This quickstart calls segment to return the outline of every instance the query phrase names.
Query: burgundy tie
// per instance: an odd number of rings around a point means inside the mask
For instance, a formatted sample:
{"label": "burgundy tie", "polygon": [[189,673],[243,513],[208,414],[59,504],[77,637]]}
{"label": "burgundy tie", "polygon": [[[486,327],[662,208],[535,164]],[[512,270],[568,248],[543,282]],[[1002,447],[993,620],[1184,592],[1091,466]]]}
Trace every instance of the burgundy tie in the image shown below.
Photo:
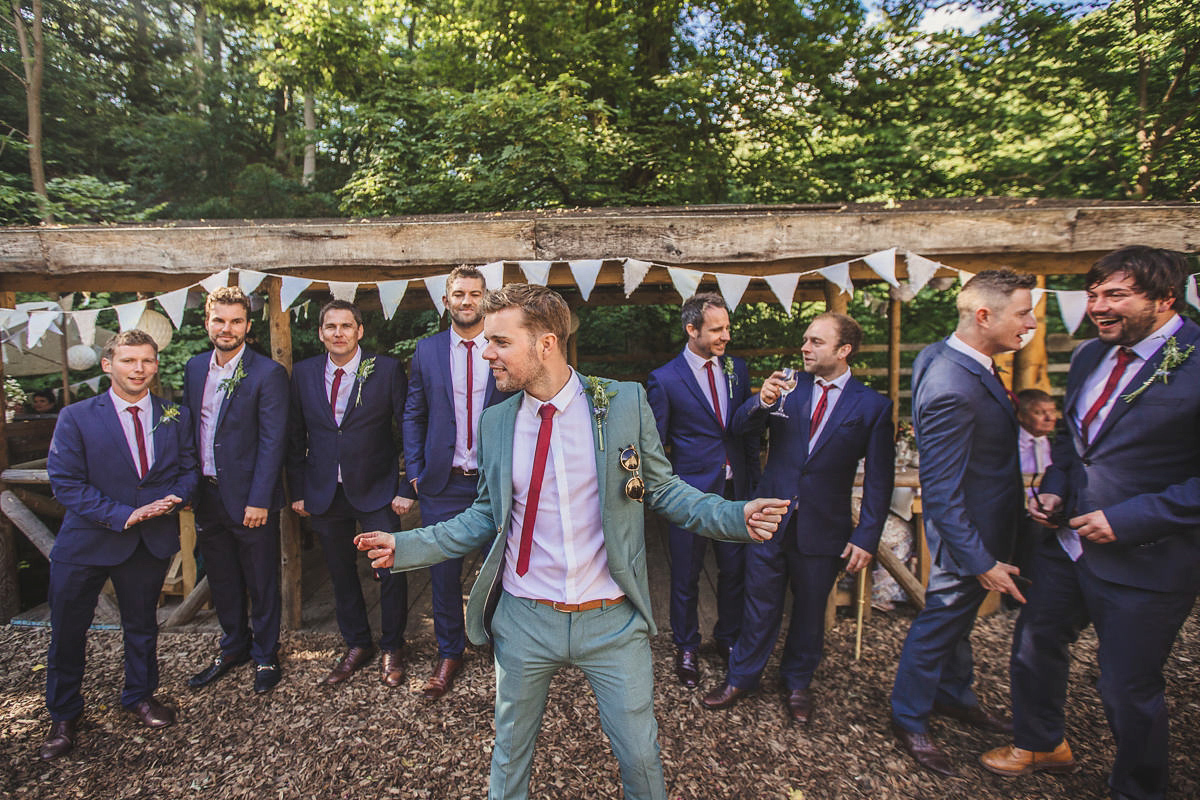
{"label": "burgundy tie", "polygon": [[466,350],[466,410],[467,418],[466,447],[469,452],[473,446],[473,366],[472,349],[475,343],[470,340],[462,340]]}
{"label": "burgundy tie", "polygon": [[725,425],[721,414],[712,361],[707,361],[705,365],[714,411],[720,426],[723,430]]}
{"label": "burgundy tie", "polygon": [[823,419],[827,409],[828,401],[828,392],[836,386],[831,383],[826,383],[821,385],[823,391],[814,408],[810,428],[810,441],[814,438],[819,426]]}
{"label": "burgundy tie", "polygon": [[1136,356],[1134,352],[1128,348],[1122,347],[1117,351],[1116,362],[1108,378],[1100,395],[1086,413],[1080,424],[1081,437],[1085,445],[1089,443],[1089,427],[1110,399],[1126,369]]}
{"label": "burgundy tie", "polygon": [[126,408],[132,416],[135,436],[137,442],[138,456],[140,468],[139,477],[144,478],[149,469],[148,458],[145,442],[144,430],[139,415],[140,408],[133,406]]}
{"label": "burgundy tie", "polygon": [[518,576],[524,576],[528,571],[534,529],[553,425],[553,416],[557,409],[551,403],[545,403],[538,411],[541,419],[535,451],[532,473],[525,506],[516,570]]}
{"label": "burgundy tie", "polygon": [[336,414],[338,395],[342,378],[346,372],[341,368],[337,368],[334,373],[334,377],[330,395],[330,403],[335,422],[337,422],[337,414]]}
{"label": "burgundy tie", "polygon": [[1019,399],[1015,393],[1005,385],[997,366],[993,362],[992,369],[992,373],[1001,386],[1009,400],[1015,410],[1019,408]]}

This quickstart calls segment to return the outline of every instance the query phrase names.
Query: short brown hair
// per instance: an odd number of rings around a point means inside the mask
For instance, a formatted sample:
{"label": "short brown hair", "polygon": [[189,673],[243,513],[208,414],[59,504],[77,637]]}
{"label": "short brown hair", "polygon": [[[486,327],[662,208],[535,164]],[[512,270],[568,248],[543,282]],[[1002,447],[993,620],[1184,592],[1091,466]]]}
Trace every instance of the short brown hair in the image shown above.
{"label": "short brown hair", "polygon": [[513,307],[521,309],[524,314],[524,326],[535,334],[550,333],[556,336],[560,350],[565,354],[570,328],[570,310],[564,299],[556,292],[544,286],[524,283],[512,283],[486,293],[481,305],[481,313],[485,315]]}
{"label": "short brown hair", "polygon": [[709,308],[728,309],[723,297],[719,294],[712,292],[695,293],[681,306],[681,320],[685,333],[689,325],[699,331],[703,325],[704,311]]}
{"label": "short brown hair", "polygon": [[445,291],[448,296],[455,281],[461,279],[479,280],[483,288],[487,290],[486,279],[482,272],[477,268],[473,266],[464,264],[456,267],[448,274],[446,281]]}
{"label": "short brown hair", "polygon": [[859,350],[862,341],[863,333],[860,325],[851,317],[845,314],[834,312],[823,312],[814,318],[813,322],[823,319],[828,319],[834,324],[838,337],[837,346],[850,345],[851,349],[846,360],[853,358]]}
{"label": "short brown hair", "polygon": [[1124,273],[1132,277],[1134,286],[1152,300],[1174,299],[1173,309],[1182,310],[1185,293],[1184,285],[1189,271],[1186,258],[1181,252],[1139,245],[1125,247],[1101,257],[1089,270],[1085,278],[1085,288],[1090,289],[1100,284],[1116,273]]}
{"label": "short brown hair", "polygon": [[334,310],[345,310],[350,311],[358,327],[362,327],[364,323],[361,311],[355,304],[344,300],[335,299],[325,304],[320,310],[319,315],[319,327],[323,326],[325,317],[328,312]]}
{"label": "short brown hair", "polygon": [[125,346],[141,346],[148,345],[152,347],[157,359],[158,351],[158,346],[155,340],[146,332],[140,329],[134,328],[116,334],[106,343],[102,351],[101,358],[111,362],[118,347]]}
{"label": "short brown hair", "polygon": [[249,298],[237,287],[224,286],[216,289],[208,295],[205,305],[205,320],[209,317],[214,306],[218,304],[231,305],[237,304],[243,306],[248,321],[250,319],[251,309]]}
{"label": "short brown hair", "polygon": [[[972,315],[981,308],[987,307],[995,312],[1003,309],[1017,290],[1024,289],[1031,290],[1037,286],[1037,277],[1031,274],[1023,274],[1007,267],[996,269],[983,270],[972,277],[962,288],[956,301],[956,305],[960,318]],[[1003,296],[1003,303],[999,302]]]}

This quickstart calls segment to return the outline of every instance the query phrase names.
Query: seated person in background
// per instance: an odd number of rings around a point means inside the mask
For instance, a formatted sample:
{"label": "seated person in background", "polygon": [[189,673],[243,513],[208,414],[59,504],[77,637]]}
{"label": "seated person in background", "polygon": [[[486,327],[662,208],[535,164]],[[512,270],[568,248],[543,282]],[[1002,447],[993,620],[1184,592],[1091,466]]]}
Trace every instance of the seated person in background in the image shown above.
{"label": "seated person in background", "polygon": [[1018,404],[1017,417],[1020,427],[1018,438],[1021,471],[1025,474],[1042,474],[1050,463],[1051,445],[1049,436],[1053,431],[1057,422],[1057,410],[1054,399],[1047,393],[1039,389],[1021,389],[1017,394]]}
{"label": "seated person in background", "polygon": [[38,414],[57,414],[60,410],[58,404],[57,399],[53,391],[48,389],[44,389],[31,393],[29,402],[31,413]]}

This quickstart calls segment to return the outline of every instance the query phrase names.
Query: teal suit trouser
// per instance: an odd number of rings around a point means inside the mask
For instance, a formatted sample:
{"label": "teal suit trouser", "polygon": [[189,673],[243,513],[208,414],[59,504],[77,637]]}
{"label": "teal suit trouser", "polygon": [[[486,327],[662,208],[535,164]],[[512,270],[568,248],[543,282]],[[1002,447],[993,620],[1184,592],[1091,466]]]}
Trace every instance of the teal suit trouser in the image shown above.
{"label": "teal suit trouser", "polygon": [[665,800],[666,794],[657,738],[658,727],[653,712],[653,674],[647,622],[628,601],[606,608],[580,612],[561,612],[527,599],[502,593],[492,621],[497,687],[495,709],[496,736],[491,768],[489,800],[522,800],[528,797],[534,743],[540,729],[550,683],[560,666],[575,665],[583,671],[596,697],[602,727],[610,740],[619,765],[625,797],[629,800]]}

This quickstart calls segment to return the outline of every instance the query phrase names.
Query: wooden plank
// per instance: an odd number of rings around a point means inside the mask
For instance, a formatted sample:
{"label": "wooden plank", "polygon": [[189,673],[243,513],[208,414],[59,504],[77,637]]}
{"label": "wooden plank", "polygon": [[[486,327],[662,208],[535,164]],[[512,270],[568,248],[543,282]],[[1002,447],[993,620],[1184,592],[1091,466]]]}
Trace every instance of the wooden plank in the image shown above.
{"label": "wooden plank", "polygon": [[0,478],[6,483],[49,485],[48,471],[45,469],[23,469],[9,468],[0,473]]}
{"label": "wooden plank", "polygon": [[18,499],[28,507],[31,511],[40,516],[60,520],[65,517],[65,509],[54,497],[38,493],[32,490],[14,486],[11,490]]}
{"label": "wooden plank", "polygon": [[185,624],[193,619],[195,615],[211,598],[211,591],[206,575],[197,583],[195,587],[172,612],[161,627],[165,629]]}
{"label": "wooden plank", "polygon": [[876,558],[879,564],[884,567],[895,580],[908,597],[910,602],[918,609],[924,608],[925,602],[923,581],[909,572],[906,566],[886,547],[880,546],[877,551]]}

